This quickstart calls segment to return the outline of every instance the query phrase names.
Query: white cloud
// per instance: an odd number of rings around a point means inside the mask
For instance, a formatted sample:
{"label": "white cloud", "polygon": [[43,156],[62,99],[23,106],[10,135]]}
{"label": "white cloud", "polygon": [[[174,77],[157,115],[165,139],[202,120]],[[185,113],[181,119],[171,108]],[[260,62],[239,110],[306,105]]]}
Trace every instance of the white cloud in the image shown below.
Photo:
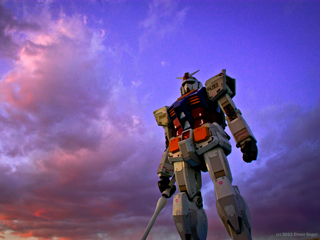
{"label": "white cloud", "polygon": [[167,0],[155,0],[149,4],[149,8],[148,15],[140,24],[143,29],[143,33],[139,40],[139,47],[140,51],[147,49],[155,43],[160,42],[164,40],[172,34],[176,34],[179,29],[183,23],[188,10],[186,7],[180,10],[178,5],[175,1]]}
{"label": "white cloud", "polygon": [[163,67],[169,66],[169,63],[165,61],[162,61],[161,64]]}

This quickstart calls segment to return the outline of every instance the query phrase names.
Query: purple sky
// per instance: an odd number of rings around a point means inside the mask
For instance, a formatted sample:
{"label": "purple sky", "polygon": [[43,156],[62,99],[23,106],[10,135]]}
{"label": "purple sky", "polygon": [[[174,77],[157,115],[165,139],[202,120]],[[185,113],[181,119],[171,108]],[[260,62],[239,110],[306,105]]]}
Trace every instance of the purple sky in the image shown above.
{"label": "purple sky", "polygon": [[[250,164],[246,164],[232,139],[233,151],[228,157],[234,181],[249,204],[254,240],[276,240],[276,233],[315,233],[319,238],[320,158],[320,1],[172,1],[166,0],[144,1],[115,0],[67,1],[50,0],[10,1],[0,0],[0,235],[0,239],[53,240],[121,239],[140,240],[161,194],[157,186],[158,178],[156,172],[164,147],[164,133],[154,120],[153,111],[174,101],[180,96],[180,78],[186,72],[201,71],[194,76],[203,83],[226,67],[228,75],[237,79],[237,93],[234,100],[257,138],[259,150],[258,160]],[[209,226],[208,240],[223,240],[229,238],[217,216],[213,185],[208,174],[203,173],[204,206],[208,216]],[[179,239],[171,214],[171,198],[154,225],[148,239]],[[307,239],[313,236],[307,236],[285,239]]]}

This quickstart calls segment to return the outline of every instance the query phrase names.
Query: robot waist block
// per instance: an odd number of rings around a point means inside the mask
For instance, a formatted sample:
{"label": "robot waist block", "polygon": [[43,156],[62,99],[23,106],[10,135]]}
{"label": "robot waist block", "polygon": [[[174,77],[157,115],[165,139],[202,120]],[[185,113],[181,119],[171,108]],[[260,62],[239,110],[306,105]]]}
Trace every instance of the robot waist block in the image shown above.
{"label": "robot waist block", "polygon": [[208,140],[210,136],[210,132],[208,127],[202,126],[203,127],[198,127],[200,128],[195,129],[194,134],[194,139],[195,143],[200,143]]}
{"label": "robot waist block", "polygon": [[169,152],[168,157],[170,162],[184,161],[188,163],[190,165],[194,167],[200,165],[201,163],[196,152],[195,146],[193,138],[193,129],[189,129],[185,131],[184,131],[181,136],[169,139]]}
{"label": "robot waist block", "polygon": [[193,167],[197,166],[201,164],[201,155],[206,152],[218,146],[224,149],[226,156],[231,152],[231,146],[228,140],[227,135],[219,124],[215,123],[207,123],[196,129],[189,129],[185,131],[178,137],[171,138],[169,142],[169,149],[168,158],[170,162],[184,161]]}

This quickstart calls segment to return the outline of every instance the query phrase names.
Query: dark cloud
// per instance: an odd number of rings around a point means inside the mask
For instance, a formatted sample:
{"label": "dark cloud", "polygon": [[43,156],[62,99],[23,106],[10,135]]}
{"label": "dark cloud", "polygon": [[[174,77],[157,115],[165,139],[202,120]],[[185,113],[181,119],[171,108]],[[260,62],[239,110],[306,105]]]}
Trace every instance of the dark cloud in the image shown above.
{"label": "dark cloud", "polygon": [[[320,129],[318,125],[320,118],[319,112],[320,108],[320,101],[317,106],[305,110],[298,106],[293,104],[289,104],[277,107],[267,114],[260,115],[260,120],[264,119],[265,127],[271,130],[272,134],[268,134],[262,141],[260,150],[267,161],[265,162],[265,166],[262,166],[252,173],[245,181],[241,183],[244,194],[249,197],[247,200],[250,207],[255,235],[260,237],[267,236],[272,237],[279,232],[318,233],[320,223],[316,210],[320,208],[319,200],[320,194],[318,190],[320,186],[320,179],[319,174],[320,166],[319,157]],[[270,125],[266,122],[271,122],[274,118],[276,124]],[[279,121],[271,116],[279,117]]]}
{"label": "dark cloud", "polygon": [[[134,231],[140,231],[144,222],[148,221],[149,213],[153,211],[153,203],[157,201],[158,193],[155,178],[142,173],[155,172],[157,163],[153,159],[162,152],[139,148],[140,145],[148,145],[148,141],[153,140],[138,141],[132,136],[127,135],[128,142],[123,142],[121,139],[109,145],[105,145],[97,152],[85,151],[69,154],[62,151],[51,155],[39,156],[34,159],[34,165],[19,165],[13,173],[9,167],[1,167],[1,189],[2,193],[0,209],[2,222],[0,231],[11,230],[20,235],[30,235],[41,238],[51,239],[55,236],[68,239],[109,239],[104,236],[110,236],[110,238],[129,239],[129,235],[120,238],[123,229],[136,229]],[[117,152],[112,154],[112,150]]]}
{"label": "dark cloud", "polygon": [[[103,51],[99,52],[91,43],[94,39],[94,34],[85,28],[79,19],[72,22],[65,19],[66,23],[53,23],[53,33],[49,35],[40,33],[32,39],[25,41],[20,54],[20,61],[16,62],[15,69],[9,72],[1,83],[1,89],[2,111],[0,124],[3,137],[4,154],[11,156],[24,155],[35,149],[53,149],[57,144],[60,148],[69,149],[93,148],[98,146],[103,134],[98,121],[101,117],[101,112],[110,97],[110,79],[106,71],[102,69],[99,60],[103,59]],[[83,28],[81,38],[75,34]]]}
{"label": "dark cloud", "polygon": [[13,32],[22,32],[28,30],[36,31],[40,28],[38,24],[36,23],[23,22],[19,22],[11,12],[10,10],[5,8],[0,1],[0,56],[5,58],[14,59],[18,59],[18,55],[20,48],[20,43],[15,41],[13,37]]}
{"label": "dark cloud", "polygon": [[[103,37],[89,28],[77,17],[63,17],[56,22],[49,18],[44,21],[49,30],[35,34],[25,31],[28,38],[20,48],[20,60],[15,62],[15,68],[6,75],[1,83],[0,125],[1,139],[1,157],[3,161],[0,166],[1,180],[0,188],[2,192],[0,200],[1,216],[0,232],[10,230],[14,234],[24,237],[34,236],[39,238],[52,239],[56,237],[67,239],[108,239],[123,235],[123,239],[129,238],[128,233],[122,233],[122,229],[136,228],[140,231],[139,219],[149,216],[150,207],[145,208],[142,203],[149,200],[152,202],[157,193],[156,184],[156,171],[158,163],[153,160],[162,156],[158,146],[164,145],[147,131],[138,114],[139,110],[130,89],[112,80],[109,73],[105,69],[108,53],[102,44]],[[149,172],[154,172],[154,177],[150,179]],[[156,145],[150,146],[151,141]]]}

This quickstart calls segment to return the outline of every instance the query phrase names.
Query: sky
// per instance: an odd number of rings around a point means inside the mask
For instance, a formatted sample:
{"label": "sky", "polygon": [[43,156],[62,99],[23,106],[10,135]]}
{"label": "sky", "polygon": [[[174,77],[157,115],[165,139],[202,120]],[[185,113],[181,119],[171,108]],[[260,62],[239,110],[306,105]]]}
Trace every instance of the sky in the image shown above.
{"label": "sky", "polygon": [[[163,129],[157,125],[153,115],[154,110],[171,105],[180,95],[181,80],[175,78],[201,69],[195,76],[202,83],[226,68],[228,75],[236,79],[236,95],[234,99],[258,141],[258,159],[250,164],[244,162],[240,151],[231,139],[233,150],[228,157],[234,181],[247,201],[251,215],[253,240],[275,240],[278,232],[298,235],[284,239],[306,239],[320,236],[319,226],[320,192],[320,90],[320,2],[291,0],[251,1],[214,0],[210,1],[132,0],[99,0],[78,1],[46,0],[12,1],[0,0],[0,239],[53,240],[123,239],[140,240],[155,208],[160,193],[157,186],[158,177],[156,173],[165,146]],[[208,240],[224,240],[229,238],[217,215],[213,186],[208,173],[202,173],[204,205],[208,218]],[[160,214],[149,235],[150,240],[168,239],[179,240],[172,217],[172,197]]]}

